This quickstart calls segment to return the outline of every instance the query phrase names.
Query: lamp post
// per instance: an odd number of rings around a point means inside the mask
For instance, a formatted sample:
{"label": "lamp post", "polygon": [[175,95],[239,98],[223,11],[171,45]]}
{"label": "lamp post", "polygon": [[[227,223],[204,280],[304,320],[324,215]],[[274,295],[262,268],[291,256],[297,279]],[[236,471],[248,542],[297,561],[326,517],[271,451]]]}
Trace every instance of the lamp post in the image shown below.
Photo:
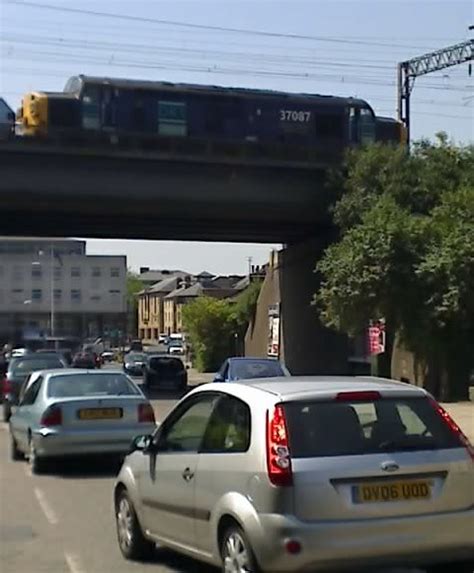
{"label": "lamp post", "polygon": [[[54,247],[55,246],[51,245],[50,250],[50,335],[53,339],[55,335],[55,303],[54,290],[55,285],[54,268]],[[42,262],[36,261],[31,264],[34,265],[41,265]],[[43,251],[39,251],[38,255],[42,256],[44,253]]]}

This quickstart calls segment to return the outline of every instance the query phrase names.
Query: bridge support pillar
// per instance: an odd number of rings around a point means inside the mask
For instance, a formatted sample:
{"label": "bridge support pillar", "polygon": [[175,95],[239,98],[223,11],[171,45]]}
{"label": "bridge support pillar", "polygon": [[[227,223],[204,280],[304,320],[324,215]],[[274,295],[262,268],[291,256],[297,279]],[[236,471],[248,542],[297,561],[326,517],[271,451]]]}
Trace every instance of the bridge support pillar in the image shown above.
{"label": "bridge support pillar", "polygon": [[293,374],[348,374],[350,370],[348,361],[349,353],[349,345],[347,337],[323,326],[312,303],[313,296],[318,287],[318,278],[314,270],[318,260],[333,237],[330,233],[300,244],[288,246],[279,252],[273,252],[262,288],[254,321],[250,326],[246,338],[246,356],[266,356],[272,353],[278,354]]}

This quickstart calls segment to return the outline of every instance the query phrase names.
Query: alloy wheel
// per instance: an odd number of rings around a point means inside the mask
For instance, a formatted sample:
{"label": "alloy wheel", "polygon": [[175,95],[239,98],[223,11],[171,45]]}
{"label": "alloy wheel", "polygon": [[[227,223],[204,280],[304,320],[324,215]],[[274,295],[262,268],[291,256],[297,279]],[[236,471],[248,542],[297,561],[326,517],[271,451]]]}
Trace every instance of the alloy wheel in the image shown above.
{"label": "alloy wheel", "polygon": [[128,500],[126,497],[122,497],[119,502],[117,513],[117,527],[119,542],[124,551],[128,551],[131,545],[133,538],[133,514]]}
{"label": "alloy wheel", "polygon": [[240,534],[236,531],[232,531],[225,541],[223,548],[223,555],[224,569],[225,573],[252,573],[251,561],[245,544]]}

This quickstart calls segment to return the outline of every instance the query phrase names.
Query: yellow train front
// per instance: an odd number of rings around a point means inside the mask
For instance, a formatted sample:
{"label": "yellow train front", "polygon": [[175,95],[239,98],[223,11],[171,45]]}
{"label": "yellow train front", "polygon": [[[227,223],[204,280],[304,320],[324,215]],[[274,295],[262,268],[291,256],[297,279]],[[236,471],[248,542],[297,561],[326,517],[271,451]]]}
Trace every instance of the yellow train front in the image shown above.
{"label": "yellow train front", "polygon": [[81,129],[81,103],[79,99],[73,95],[60,93],[38,92],[32,92],[25,95],[22,100],[22,104],[17,113],[17,119],[18,131],[20,135],[44,139],[45,138],[54,137],[59,134],[63,135],[68,134],[73,135],[78,133]]}

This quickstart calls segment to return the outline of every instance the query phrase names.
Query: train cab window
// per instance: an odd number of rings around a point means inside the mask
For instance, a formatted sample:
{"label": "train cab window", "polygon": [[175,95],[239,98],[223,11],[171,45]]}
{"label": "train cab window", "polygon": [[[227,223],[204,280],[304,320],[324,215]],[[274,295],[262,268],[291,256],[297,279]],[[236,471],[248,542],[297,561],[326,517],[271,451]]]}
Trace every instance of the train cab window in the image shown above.
{"label": "train cab window", "polygon": [[375,120],[371,110],[364,108],[351,107],[349,115],[349,125],[350,139],[351,143],[365,145],[375,142]]}
{"label": "train cab window", "polygon": [[82,94],[83,126],[86,129],[100,129],[100,86],[86,85]]}
{"label": "train cab window", "polygon": [[359,135],[360,143],[363,145],[372,144],[375,140],[375,122],[374,117],[372,113],[369,109],[360,109],[359,128]]}
{"label": "train cab window", "polygon": [[187,124],[186,103],[182,102],[162,101],[158,101],[158,131],[160,135],[183,136],[187,136]]}
{"label": "train cab window", "polygon": [[81,83],[80,79],[76,76],[72,76],[67,82],[65,86],[64,91],[66,93],[79,93],[81,88]]}

